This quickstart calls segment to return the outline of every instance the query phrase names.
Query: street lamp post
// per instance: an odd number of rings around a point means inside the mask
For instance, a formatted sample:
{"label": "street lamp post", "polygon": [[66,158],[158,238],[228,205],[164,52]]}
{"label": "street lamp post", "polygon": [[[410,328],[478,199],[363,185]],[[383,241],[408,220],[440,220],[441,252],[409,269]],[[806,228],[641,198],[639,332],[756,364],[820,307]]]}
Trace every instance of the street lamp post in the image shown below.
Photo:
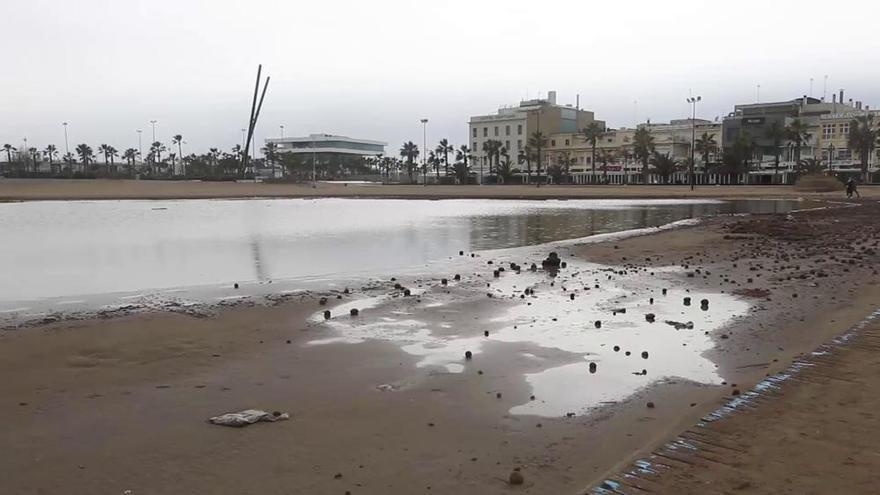
{"label": "street lamp post", "polygon": [[692,105],[692,120],[691,118],[692,131],[691,154],[689,176],[690,189],[693,191],[695,186],[695,175],[694,171],[695,165],[695,123],[696,107],[697,103],[701,101],[701,96],[694,97],[690,97],[686,100]]}
{"label": "street lamp post", "polygon": [[63,125],[65,142],[65,160],[67,161],[69,174],[72,174],[72,165],[70,161],[70,157],[69,148],[67,128],[68,124],[66,121],[61,124]]}
{"label": "street lamp post", "polygon": [[828,149],[828,167],[829,173],[833,173],[833,155],[835,148],[833,144],[834,143],[830,143]]}
{"label": "street lamp post", "polygon": [[152,128],[152,142],[156,142],[156,125],[157,121],[156,120],[152,120],[150,121]]}
{"label": "street lamp post", "polygon": [[423,177],[423,186],[427,186],[427,169],[426,160],[427,156],[426,133],[426,127],[428,122],[428,118],[423,118],[419,121],[423,124],[423,146],[422,155]]}
{"label": "street lamp post", "polygon": [[312,139],[311,143],[312,147],[312,177],[313,181],[312,187],[316,189],[316,145],[314,135],[312,135]]}
{"label": "street lamp post", "polygon": [[141,165],[143,165],[142,143],[142,130],[137,128],[136,132],[138,136],[138,154],[141,160]]}

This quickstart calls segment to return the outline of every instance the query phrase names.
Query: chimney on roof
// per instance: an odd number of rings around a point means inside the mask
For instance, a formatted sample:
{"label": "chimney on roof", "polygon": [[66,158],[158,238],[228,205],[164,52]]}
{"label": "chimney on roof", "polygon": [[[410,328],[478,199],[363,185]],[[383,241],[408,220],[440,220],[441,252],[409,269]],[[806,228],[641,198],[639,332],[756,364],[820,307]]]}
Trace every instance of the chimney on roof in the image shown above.
{"label": "chimney on roof", "polygon": [[839,101],[842,105],[844,102],[844,90],[842,89],[840,89],[839,94]]}
{"label": "chimney on roof", "polygon": [[833,94],[832,97],[832,103],[837,103],[837,94]]}
{"label": "chimney on roof", "polygon": [[549,91],[548,94],[548,99],[549,103],[556,105],[556,92],[555,90],[553,91]]}

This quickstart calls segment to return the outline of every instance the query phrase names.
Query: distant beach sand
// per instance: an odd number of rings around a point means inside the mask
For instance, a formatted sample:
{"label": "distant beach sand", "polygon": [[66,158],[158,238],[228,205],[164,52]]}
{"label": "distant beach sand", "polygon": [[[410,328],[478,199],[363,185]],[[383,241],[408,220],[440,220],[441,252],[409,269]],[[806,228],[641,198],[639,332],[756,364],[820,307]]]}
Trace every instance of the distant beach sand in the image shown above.
{"label": "distant beach sand", "polygon": [[[453,198],[534,199],[649,198],[845,198],[843,192],[821,193],[806,193],[789,186],[697,186],[693,192],[687,186],[677,185],[642,186],[638,185],[616,186],[583,186],[579,185],[557,186],[494,185],[490,186],[448,186],[334,184],[319,182],[316,188],[308,184],[283,184],[183,181],[0,179],[0,200],[87,200],[110,199],[168,199],[277,197],[282,198],[335,197],[392,198],[428,198],[432,199]],[[880,197],[880,187],[863,187],[860,191],[863,197]]]}

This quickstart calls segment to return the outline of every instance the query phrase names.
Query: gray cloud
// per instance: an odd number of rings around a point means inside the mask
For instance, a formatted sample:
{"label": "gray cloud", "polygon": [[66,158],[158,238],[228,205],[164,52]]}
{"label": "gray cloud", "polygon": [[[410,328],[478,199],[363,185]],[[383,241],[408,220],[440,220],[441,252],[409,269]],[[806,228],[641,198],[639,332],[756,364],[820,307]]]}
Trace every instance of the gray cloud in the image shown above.
{"label": "gray cloud", "polygon": [[821,96],[825,75],[829,75],[829,93],[839,88],[873,106],[880,104],[877,58],[880,40],[871,21],[880,11],[876,2],[742,1],[734,4],[703,1],[558,2],[492,1],[258,1],[5,0],[0,42],[6,48],[0,80],[0,142],[19,144],[25,136],[32,145],[63,144],[61,121],[70,121],[71,142],[108,143],[120,148],[136,145],[138,127],[149,136],[149,120],[158,119],[158,137],[167,143],[175,132],[185,135],[188,151],[204,151],[212,145],[228,149],[240,140],[240,129],[246,121],[255,68],[259,62],[272,78],[257,138],[277,136],[282,123],[287,135],[328,132],[389,141],[393,153],[405,139],[421,142],[420,118],[429,117],[429,141],[447,137],[457,144],[466,141],[466,118],[555,89],[566,104],[581,94],[581,105],[617,127],[650,118],[656,121],[685,116],[689,91],[702,95],[701,117],[722,116],[735,104],[754,101],[756,84],[762,84],[762,100],[792,98],[809,92],[809,77],[814,77],[813,95]]}

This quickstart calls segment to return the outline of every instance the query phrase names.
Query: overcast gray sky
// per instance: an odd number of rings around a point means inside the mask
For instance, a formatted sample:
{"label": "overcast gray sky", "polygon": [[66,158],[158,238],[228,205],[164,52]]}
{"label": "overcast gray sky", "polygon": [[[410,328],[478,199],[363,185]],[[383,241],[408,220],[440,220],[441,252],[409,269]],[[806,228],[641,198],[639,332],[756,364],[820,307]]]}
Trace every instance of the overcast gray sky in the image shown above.
{"label": "overcast gray sky", "polygon": [[110,144],[121,150],[138,144],[135,129],[143,129],[146,148],[152,119],[158,120],[157,137],[167,144],[174,133],[185,135],[185,153],[202,152],[213,146],[228,149],[238,142],[247,119],[257,63],[272,77],[256,139],[278,136],[281,123],[287,136],[324,132],[388,141],[390,154],[405,140],[422,141],[419,118],[429,117],[429,142],[445,137],[457,144],[465,142],[469,115],[494,112],[498,106],[558,90],[560,103],[572,103],[579,92],[582,105],[616,128],[649,118],[655,121],[686,117],[689,91],[704,97],[698,116],[712,118],[728,113],[734,104],[755,101],[757,84],[761,84],[761,100],[788,99],[808,93],[812,76],[815,96],[823,96],[824,75],[828,75],[828,93],[843,87],[848,95],[874,107],[880,104],[880,1],[744,0],[738,2],[655,0],[605,1],[388,1],[338,0],[306,1],[256,0],[238,2],[222,0],[1,0],[0,142],[21,146],[24,136],[33,147],[55,144],[63,150],[62,121],[69,121],[71,149],[75,143]]}

